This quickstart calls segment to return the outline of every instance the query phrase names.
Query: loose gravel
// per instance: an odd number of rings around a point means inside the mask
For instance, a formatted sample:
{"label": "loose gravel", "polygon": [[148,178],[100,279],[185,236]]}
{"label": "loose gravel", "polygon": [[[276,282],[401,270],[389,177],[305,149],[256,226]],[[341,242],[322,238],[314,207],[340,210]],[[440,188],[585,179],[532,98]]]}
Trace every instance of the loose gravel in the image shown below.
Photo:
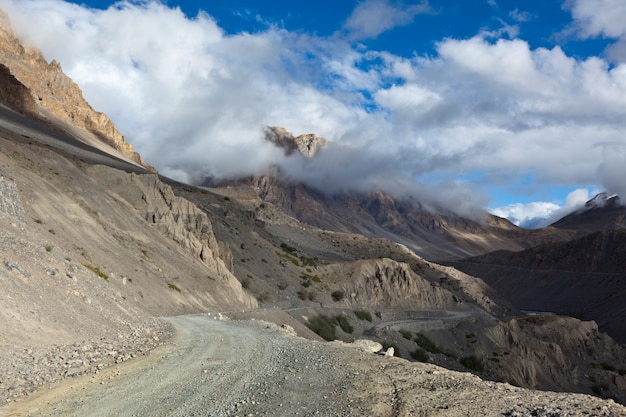
{"label": "loose gravel", "polygon": [[577,416],[626,416],[626,408],[611,401],[578,394],[539,392],[481,380],[472,374],[450,371],[433,365],[413,363],[397,358],[379,356],[342,343],[313,342],[295,336],[273,324],[260,321],[223,321],[197,315],[167,318],[177,331],[171,343],[156,348],[152,353],[80,378],[66,382],[9,408],[0,409],[8,416],[327,416],[499,416],[514,417],[549,416],[554,417]]}

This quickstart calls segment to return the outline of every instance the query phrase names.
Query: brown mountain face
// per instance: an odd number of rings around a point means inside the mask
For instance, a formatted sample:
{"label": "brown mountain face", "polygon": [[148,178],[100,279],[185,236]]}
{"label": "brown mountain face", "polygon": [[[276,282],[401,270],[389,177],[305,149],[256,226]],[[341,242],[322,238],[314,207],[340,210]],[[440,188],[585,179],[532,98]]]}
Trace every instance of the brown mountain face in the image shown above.
{"label": "brown mountain face", "polygon": [[104,143],[122,155],[155,173],[155,168],[145,162],[115,127],[113,123],[105,114],[95,111],[85,100],[79,87],[69,77],[64,74],[59,63],[55,61],[48,63],[39,50],[24,46],[15,35],[6,14],[0,10],[0,76],[3,82],[0,88],[0,101],[13,110],[36,117],[59,129],[71,134],[78,139],[92,144]]}
{"label": "brown mountain face", "polygon": [[[309,224],[323,229],[361,234],[371,237],[383,237],[405,245],[424,258],[439,261],[468,257],[501,249],[512,250],[522,250],[541,243],[567,240],[574,234],[570,231],[553,228],[538,230],[523,230],[504,219],[485,213],[483,220],[473,220],[446,210],[431,212],[414,199],[399,200],[380,190],[364,193],[345,193],[330,195],[299,182],[293,182],[281,179],[280,170],[274,170],[262,176],[221,183],[222,186],[253,190],[262,200],[280,207],[289,215]],[[332,152],[331,143],[312,135],[294,136],[283,128],[271,127],[266,132],[267,140],[285,149],[287,156],[298,150],[306,157],[314,157],[319,149],[328,148],[327,152]]]}
{"label": "brown mountain face", "polygon": [[[268,320],[292,326],[300,336],[318,340],[324,337],[314,323],[326,323],[333,337],[348,343],[363,337],[398,347],[395,354],[404,359],[432,362],[419,372],[442,381],[440,370],[434,364],[530,388],[561,390],[610,396],[626,404],[625,348],[598,331],[597,324],[568,317],[523,315],[482,280],[449,267],[426,261],[408,247],[434,257],[456,257],[498,248],[515,248],[572,236],[570,231],[553,228],[537,232],[524,232],[504,220],[492,216],[481,224],[449,213],[432,214],[415,201],[399,201],[382,192],[359,195],[326,196],[303,185],[285,183],[270,175],[235,183],[232,187],[210,189],[182,184],[146,171],[134,161],[100,142],[89,130],[110,125],[84,102],[77,86],[63,75],[57,64],[47,64],[39,53],[27,50],[4,30],[1,37],[0,93],[3,103],[19,113],[0,106],[0,333],[0,405],[66,378],[97,373],[105,367],[147,354],[155,345],[172,340],[159,316],[228,311],[230,316]],[[310,157],[331,144],[311,134],[296,137],[276,128],[270,130],[276,144]],[[444,384],[452,395],[467,395],[451,378]],[[598,262],[609,262],[599,252],[613,250],[613,243],[598,243]],[[415,383],[412,371],[401,375],[410,385]],[[359,389],[358,396],[368,396],[371,391]]]}
{"label": "brown mountain face", "polygon": [[581,234],[604,230],[611,230],[626,229],[626,208],[620,200],[619,196],[614,195],[610,196],[605,193],[600,193],[591,200],[586,203],[584,207],[566,216],[551,225],[556,228],[574,230]]}
{"label": "brown mountain face", "polygon": [[449,264],[471,275],[479,276],[491,287],[521,310],[544,311],[571,315],[588,320],[595,320],[601,329],[622,343],[626,343],[626,328],[623,323],[626,316],[626,305],[623,301],[626,297],[626,230],[613,230],[596,232],[567,242],[541,245],[521,252],[499,251]]}

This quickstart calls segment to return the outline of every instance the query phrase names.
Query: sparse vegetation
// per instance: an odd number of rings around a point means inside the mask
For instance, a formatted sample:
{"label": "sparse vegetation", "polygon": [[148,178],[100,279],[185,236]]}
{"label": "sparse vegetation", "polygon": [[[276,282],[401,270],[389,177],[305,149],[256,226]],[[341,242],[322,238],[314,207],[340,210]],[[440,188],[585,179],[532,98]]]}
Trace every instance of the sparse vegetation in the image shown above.
{"label": "sparse vegetation", "polygon": [[400,329],[399,332],[405,339],[410,340],[411,340],[412,336],[412,332],[406,330]]}
{"label": "sparse vegetation", "polygon": [[331,296],[335,302],[339,302],[339,301],[343,300],[344,296],[345,296],[344,292],[340,290],[336,290],[331,293]]}
{"label": "sparse vegetation", "polygon": [[316,297],[315,298],[315,293],[305,290],[301,290],[297,292],[297,293],[300,299],[304,301],[308,300],[311,301],[315,301]]}
{"label": "sparse vegetation", "polygon": [[250,279],[246,278],[245,278],[241,280],[241,284],[242,288],[246,289],[249,288],[250,284]]}
{"label": "sparse vegetation", "polygon": [[420,362],[424,362],[424,363],[429,361],[429,358],[427,354],[424,350],[420,348],[416,348],[416,350],[410,353],[411,358],[415,360]]}
{"label": "sparse vegetation", "polygon": [[296,248],[289,245],[283,242],[282,242],[280,246],[281,249],[287,253],[292,254],[296,252],[297,250]]}
{"label": "sparse vegetation", "polygon": [[172,283],[169,283],[168,286],[169,288],[174,290],[178,292],[181,292],[181,289],[176,285]]}
{"label": "sparse vegetation", "polygon": [[281,282],[277,284],[278,288],[281,290],[285,290],[288,286],[288,284],[284,282]]}
{"label": "sparse vegetation", "polygon": [[436,354],[442,353],[445,351],[439,346],[422,333],[417,333],[414,340],[420,347],[429,352]]}
{"label": "sparse vegetation", "polygon": [[365,310],[355,310],[354,313],[357,318],[361,320],[366,321],[372,322],[372,316],[370,312]]}
{"label": "sparse vegetation", "polygon": [[109,277],[105,272],[101,271],[99,267],[89,264],[84,263],[83,266],[90,270],[98,276],[108,281]]}
{"label": "sparse vegetation", "polygon": [[346,317],[342,315],[338,315],[334,317],[334,318],[336,322],[341,328],[345,333],[347,333],[351,334],[354,330],[353,326],[351,325]]}
{"label": "sparse vegetation", "polygon": [[302,272],[300,275],[300,278],[306,280],[317,282],[321,282],[321,279],[316,275],[311,275],[307,273]]}
{"label": "sparse vegetation", "polygon": [[317,334],[324,339],[328,341],[332,341],[336,339],[336,327],[335,323],[333,319],[329,317],[324,315],[320,315],[312,318],[309,320],[308,327]]}
{"label": "sparse vegetation", "polygon": [[484,370],[484,366],[481,360],[478,358],[472,355],[473,356],[468,356],[460,359],[460,363],[465,367],[468,369],[473,370],[477,372],[481,372]]}
{"label": "sparse vegetation", "polygon": [[40,219],[34,219],[34,222],[38,224],[43,224],[43,221]]}
{"label": "sparse vegetation", "polygon": [[48,252],[51,252],[53,250],[54,246],[53,245],[49,245],[49,244],[45,246],[45,250]]}

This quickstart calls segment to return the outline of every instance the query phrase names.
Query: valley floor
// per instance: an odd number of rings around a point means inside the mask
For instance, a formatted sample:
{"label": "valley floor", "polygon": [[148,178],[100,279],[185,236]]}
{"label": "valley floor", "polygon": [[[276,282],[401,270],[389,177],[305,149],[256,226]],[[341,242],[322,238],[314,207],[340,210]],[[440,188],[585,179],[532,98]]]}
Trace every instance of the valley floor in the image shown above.
{"label": "valley floor", "polygon": [[293,335],[275,325],[258,320],[236,321],[216,320],[206,315],[168,317],[176,332],[171,342],[155,349],[152,353],[90,375],[66,381],[15,404],[0,409],[0,416],[132,416],[141,415],[164,416],[297,415],[346,416],[511,416],[534,415],[557,416],[626,416],[626,408],[613,402],[581,394],[555,393],[528,390],[501,383],[486,382],[471,374],[451,371],[429,364],[412,363],[398,358],[378,356],[338,342],[327,343],[310,341]]}

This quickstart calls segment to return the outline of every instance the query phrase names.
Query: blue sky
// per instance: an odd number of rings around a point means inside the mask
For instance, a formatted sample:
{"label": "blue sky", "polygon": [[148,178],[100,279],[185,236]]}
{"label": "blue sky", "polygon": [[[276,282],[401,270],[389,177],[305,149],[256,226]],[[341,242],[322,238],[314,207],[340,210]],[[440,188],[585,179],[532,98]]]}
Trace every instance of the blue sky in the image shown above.
{"label": "blue sky", "polygon": [[[489,0],[403,1],[399,0],[325,1],[264,1],[240,0],[135,2],[39,0],[0,0],[0,7],[7,11],[18,35],[39,47],[48,59],[56,59],[83,90],[90,104],[109,115],[138,151],[164,174],[194,183],[207,175],[223,177],[258,173],[271,165],[280,165],[287,176],[330,191],[363,190],[382,187],[399,196],[412,195],[431,207],[442,206],[467,214],[481,207],[529,228],[545,224],[580,206],[597,191],[626,194],[626,16],[626,4],[621,0],[517,1]],[[296,134],[315,133],[332,141],[332,148],[313,161],[291,160],[261,140],[265,125],[281,125]]]}

